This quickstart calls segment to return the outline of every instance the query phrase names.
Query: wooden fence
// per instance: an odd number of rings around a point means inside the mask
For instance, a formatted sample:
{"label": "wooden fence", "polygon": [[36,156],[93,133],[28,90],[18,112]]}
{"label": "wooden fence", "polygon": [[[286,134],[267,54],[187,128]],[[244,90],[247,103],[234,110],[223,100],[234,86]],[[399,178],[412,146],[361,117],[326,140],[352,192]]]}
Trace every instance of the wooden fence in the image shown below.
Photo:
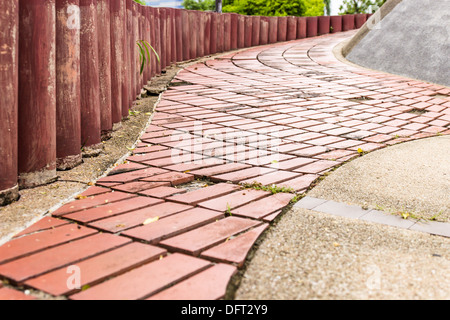
{"label": "wooden fence", "polygon": [[[223,14],[167,8],[156,8],[140,5],[131,0],[1,0],[0,16],[0,206],[16,200],[19,188],[27,188],[46,184],[56,179],[58,170],[67,170],[80,164],[82,160],[82,150],[97,149],[113,130],[113,125],[122,121],[144,84],[171,64],[225,51],[349,30],[362,27],[369,15],[358,15],[311,17],[272,17],[246,16],[230,13]],[[162,61],[158,64],[154,56],[141,75],[136,41],[145,40],[154,46]]]}

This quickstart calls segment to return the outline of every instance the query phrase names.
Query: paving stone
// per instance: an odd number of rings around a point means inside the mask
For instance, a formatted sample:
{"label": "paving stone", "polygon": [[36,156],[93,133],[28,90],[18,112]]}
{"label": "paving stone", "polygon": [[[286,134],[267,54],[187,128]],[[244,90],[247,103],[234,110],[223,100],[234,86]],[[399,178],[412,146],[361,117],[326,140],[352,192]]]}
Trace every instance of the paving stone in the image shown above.
{"label": "paving stone", "polygon": [[141,180],[141,181],[154,182],[170,182],[172,186],[178,186],[176,185],[184,184],[190,182],[194,180],[194,175],[185,173],[177,172],[169,172],[163,174],[157,175],[150,177],[142,179]]}
{"label": "paving stone", "polygon": [[197,256],[202,252],[220,243],[233,236],[251,228],[261,224],[260,222],[248,219],[244,219],[236,217],[229,217],[218,221],[199,228],[160,242],[160,245],[171,250],[179,251],[191,254]]}
{"label": "paving stone", "polygon": [[240,207],[231,211],[233,215],[251,218],[260,219],[266,216],[282,209],[288,205],[292,199],[293,199],[294,195],[289,193],[278,193],[250,203],[246,205]]}
{"label": "paving stone", "polygon": [[229,164],[219,165],[203,169],[195,170],[191,171],[190,173],[194,175],[197,178],[210,177],[214,175],[218,175],[235,171],[245,169],[251,167],[250,165],[239,163],[227,163]]}
{"label": "paving stone", "polygon": [[98,220],[117,215],[142,208],[146,207],[150,207],[163,202],[163,200],[154,198],[146,197],[136,197],[134,198],[125,200],[105,205],[98,207],[77,212],[65,215],[65,219],[66,218],[84,223],[86,223]]}
{"label": "paving stone", "polygon": [[259,183],[265,186],[272,185],[276,185],[283,182],[300,176],[302,174],[293,172],[279,170],[274,172],[254,178],[242,181],[241,180],[241,184],[246,184]]}
{"label": "paving stone", "polygon": [[165,202],[160,204],[123,214],[89,223],[90,226],[103,230],[115,233],[141,225],[147,220],[157,218],[161,219],[182,211],[192,209],[193,207],[188,205],[170,202]]}
{"label": "paving stone", "polygon": [[321,199],[307,196],[303,198],[294,205],[294,207],[299,208],[309,209],[311,210],[320,205],[328,201],[329,200]]}
{"label": "paving stone", "polygon": [[35,223],[33,224],[29,227],[15,235],[14,238],[16,238],[33,233],[40,231],[57,228],[58,227],[69,224],[70,223],[69,221],[57,219],[49,216],[46,216]]}
{"label": "paving stone", "polygon": [[167,200],[172,201],[193,205],[215,198],[223,196],[232,192],[240,189],[240,186],[231,184],[224,183],[220,183],[215,185],[193,191],[183,194],[177,195],[167,198]]}
{"label": "paving stone", "polygon": [[166,239],[202,226],[220,219],[224,217],[224,213],[201,208],[196,208],[178,213],[164,219],[159,220],[146,225],[131,229],[124,232],[122,234],[129,237],[140,240],[143,240],[153,244],[156,244],[162,240]]}
{"label": "paving stone", "polygon": [[16,239],[10,241],[0,247],[0,263],[4,263],[13,259],[16,259],[33,253],[81,238],[97,233],[97,231],[95,230],[74,224],[69,224],[53,229],[46,230]]}
{"label": "paving stone", "polygon": [[364,215],[359,219],[366,221],[378,223],[387,225],[401,228],[405,228],[407,229],[414,225],[417,222],[414,220],[410,220],[404,219],[399,216],[396,216],[391,214],[387,214],[381,211],[375,210],[371,210],[367,212],[368,213]]}
{"label": "paving stone", "polygon": [[200,259],[176,253],[155,262],[149,263],[110,280],[100,284],[80,293],[70,296],[70,299],[77,300],[137,300],[144,299],[157,293],[206,269],[211,266],[210,262]]}
{"label": "paving stone", "polygon": [[339,162],[333,161],[324,160],[320,160],[308,165],[299,168],[294,170],[296,172],[308,174],[318,174],[324,171],[339,165]]}
{"label": "paving stone", "polygon": [[162,186],[160,187],[154,188],[145,191],[139,192],[140,195],[149,196],[156,198],[164,198],[175,195],[180,194],[186,193],[188,191],[185,189],[178,188],[166,186]]}
{"label": "paving stone", "polygon": [[215,261],[235,264],[238,268],[242,268],[244,264],[246,258],[253,245],[256,241],[261,235],[269,226],[268,224],[261,224],[263,225],[254,228],[234,238],[205,251],[201,255],[201,257]]}
{"label": "paving stone", "polygon": [[237,268],[226,264],[219,263],[206,270],[183,281],[165,290],[150,297],[148,300],[210,300],[219,300],[225,297],[229,281],[237,272]]}
{"label": "paving stone", "polygon": [[284,182],[278,186],[291,188],[298,192],[306,189],[309,188],[312,183],[319,178],[319,175],[311,174],[307,174]]}
{"label": "paving stone", "polygon": [[231,193],[221,197],[198,203],[199,206],[218,211],[223,212],[227,211],[229,209],[233,209],[251,202],[257,200],[264,198],[270,195],[270,192],[258,190],[247,189]]}
{"label": "paving stone", "polygon": [[111,192],[111,189],[97,186],[91,186],[85,191],[78,196],[81,197],[88,197],[98,195],[104,193]]}
{"label": "paving stone", "polygon": [[429,233],[435,235],[447,237],[450,237],[450,223],[437,222],[433,221],[429,221],[423,222],[424,221],[419,221],[409,228],[411,230],[419,231]]}
{"label": "paving stone", "polygon": [[127,162],[129,163],[126,163],[118,165],[112,169],[109,173],[109,175],[113,175],[118,174],[125,173],[142,169],[144,169],[148,168],[148,166],[136,163],[131,162]]}
{"label": "paving stone", "polygon": [[80,282],[78,288],[68,286],[68,283],[74,285],[68,280],[71,275],[65,267],[27,281],[24,284],[38,290],[40,290],[55,296],[69,295],[79,291],[86,286],[93,286],[111,277],[124,273],[149,262],[159,259],[162,256],[166,255],[166,250],[154,246],[137,243],[131,243],[124,246],[77,263],[76,265],[80,273]]}
{"label": "paving stone", "polygon": [[62,216],[74,212],[79,211],[114,202],[135,197],[136,196],[127,193],[119,192],[110,192],[108,193],[104,193],[99,195],[89,196],[89,197],[74,201],[66,204],[51,214],[54,216]]}
{"label": "paving stone", "polygon": [[124,237],[120,237],[108,234],[97,234],[52,248],[0,265],[0,275],[1,275],[11,280],[15,283],[20,284],[29,279],[62,267],[73,265],[80,261],[121,246],[131,242],[131,240]]}
{"label": "paving stone", "polygon": [[113,190],[124,192],[132,193],[136,193],[158,187],[164,186],[168,186],[172,185],[168,182],[147,182],[135,181],[137,182],[133,182],[127,183],[112,187]]}
{"label": "paving stone", "polygon": [[233,172],[219,175],[215,175],[211,177],[212,182],[213,181],[222,181],[226,182],[229,181],[235,183],[237,183],[244,180],[252,178],[269,173],[274,171],[275,169],[266,168],[262,167],[253,167],[251,168],[250,168]]}
{"label": "paving stone", "polygon": [[275,169],[284,170],[293,170],[295,169],[314,162],[318,160],[308,158],[300,157],[296,157],[296,158],[289,160],[283,161],[269,165],[268,167]]}
{"label": "paving stone", "polygon": [[37,300],[33,297],[28,295],[20,291],[10,288],[5,288],[7,287],[1,288],[0,286],[0,301],[20,301],[33,300]]}
{"label": "paving stone", "polygon": [[344,217],[353,218],[359,218],[367,214],[368,211],[358,206],[337,202],[329,200],[321,204],[314,208],[314,211],[317,211],[329,214],[336,215]]}
{"label": "paving stone", "polygon": [[282,212],[282,210],[275,212],[264,217],[262,219],[264,222],[271,223],[277,218],[279,217]]}
{"label": "paving stone", "polygon": [[97,181],[100,182],[117,182],[124,183],[144,178],[150,177],[155,175],[162,174],[168,172],[168,171],[163,169],[157,168],[148,168],[146,169],[138,170],[120,174],[113,175],[102,178]]}

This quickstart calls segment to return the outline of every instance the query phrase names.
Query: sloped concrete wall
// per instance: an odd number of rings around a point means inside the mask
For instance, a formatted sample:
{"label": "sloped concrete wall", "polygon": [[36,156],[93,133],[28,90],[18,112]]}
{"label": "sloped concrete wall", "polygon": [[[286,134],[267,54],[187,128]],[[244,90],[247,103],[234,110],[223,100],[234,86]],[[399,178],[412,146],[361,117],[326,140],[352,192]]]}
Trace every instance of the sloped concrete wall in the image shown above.
{"label": "sloped concrete wall", "polygon": [[346,56],[348,60],[356,64],[369,68],[434,83],[450,87],[450,0],[404,0],[399,3],[378,23],[372,25],[369,31],[353,48]]}

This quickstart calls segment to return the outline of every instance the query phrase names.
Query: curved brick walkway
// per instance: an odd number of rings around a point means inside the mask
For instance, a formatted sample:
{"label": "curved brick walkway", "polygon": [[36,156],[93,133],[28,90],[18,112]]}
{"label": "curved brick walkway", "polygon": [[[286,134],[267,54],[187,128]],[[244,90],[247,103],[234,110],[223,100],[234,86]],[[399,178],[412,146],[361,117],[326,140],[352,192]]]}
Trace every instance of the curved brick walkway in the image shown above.
{"label": "curved brick walkway", "polygon": [[222,299],[230,279],[243,264],[249,250],[261,234],[289,203],[294,195],[290,193],[272,194],[266,191],[239,188],[239,183],[256,181],[266,185],[276,184],[303,193],[320,175],[343,162],[359,155],[358,151],[370,151],[407,140],[450,133],[450,89],[400,77],[353,67],[339,62],[331,53],[334,46],[354,33],[350,32],[253,48],[194,65],[180,72],[170,89],[163,94],[152,123],[148,128],[127,163],[118,167],[79,197],[34,225],[0,248],[0,275],[10,283],[0,289],[0,299],[31,298],[23,293],[23,289],[32,289],[56,296],[62,295],[74,299]]}

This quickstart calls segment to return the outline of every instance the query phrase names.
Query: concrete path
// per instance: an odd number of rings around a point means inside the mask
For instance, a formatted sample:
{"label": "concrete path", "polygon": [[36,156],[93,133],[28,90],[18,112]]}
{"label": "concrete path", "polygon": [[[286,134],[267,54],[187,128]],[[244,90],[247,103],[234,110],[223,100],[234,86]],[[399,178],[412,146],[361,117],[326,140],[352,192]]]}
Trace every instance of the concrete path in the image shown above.
{"label": "concrete path", "polygon": [[171,86],[162,96],[153,120],[126,163],[117,167],[85,192],[0,247],[0,276],[6,280],[0,290],[0,298],[139,299],[220,299],[226,297],[229,280],[243,268],[248,254],[257,240],[284,211],[318,179],[330,170],[366,153],[401,142],[450,133],[450,89],[349,66],[337,60],[332,53],[333,47],[354,33],[350,32],[248,49],[191,66],[180,72]]}

